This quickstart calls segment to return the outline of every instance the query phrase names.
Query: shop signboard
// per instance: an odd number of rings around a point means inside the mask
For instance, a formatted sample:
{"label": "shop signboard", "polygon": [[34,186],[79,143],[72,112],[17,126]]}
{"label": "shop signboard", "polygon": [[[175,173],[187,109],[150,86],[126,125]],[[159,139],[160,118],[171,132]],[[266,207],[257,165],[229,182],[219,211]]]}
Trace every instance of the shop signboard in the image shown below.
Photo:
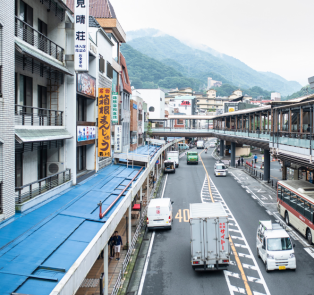
{"label": "shop signboard", "polygon": [[77,142],[87,141],[90,140],[94,140],[95,138],[95,126],[77,126]]}
{"label": "shop signboard", "polygon": [[111,111],[110,107],[110,103],[111,89],[109,88],[99,88],[98,91],[98,157],[111,157],[111,138],[110,117]]}
{"label": "shop signboard", "polygon": [[88,45],[89,36],[88,38],[89,14],[89,0],[75,0],[74,3],[75,11],[74,9],[75,17],[75,25],[74,30],[75,28],[74,36],[75,40],[74,45],[75,46],[74,53],[74,61],[75,59],[74,67],[75,71],[80,72],[84,71],[85,72],[89,70],[89,63],[88,52],[89,54]]}
{"label": "shop signboard", "polygon": [[86,73],[80,73],[78,74],[77,75],[77,92],[81,94],[89,97],[95,99],[96,97],[96,79]]}
{"label": "shop signboard", "polygon": [[117,92],[113,92],[112,95],[112,124],[118,124],[118,94]]}
{"label": "shop signboard", "polygon": [[121,153],[122,151],[122,125],[115,125],[115,135],[114,133],[115,138],[114,143],[115,143],[114,148],[114,152],[117,153]]}

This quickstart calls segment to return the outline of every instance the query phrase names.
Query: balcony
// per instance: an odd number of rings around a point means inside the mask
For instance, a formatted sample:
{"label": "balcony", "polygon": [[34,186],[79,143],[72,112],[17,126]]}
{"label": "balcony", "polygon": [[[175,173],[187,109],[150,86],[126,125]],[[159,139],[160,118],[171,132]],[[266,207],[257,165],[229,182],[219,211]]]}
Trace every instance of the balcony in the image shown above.
{"label": "balcony", "polygon": [[34,107],[28,106],[19,105],[15,105],[15,126],[21,125],[34,126],[63,126],[63,111],[54,110]]}
{"label": "balcony", "polygon": [[15,15],[15,36],[31,45],[47,54],[61,62],[63,62],[64,49],[51,40],[28,24],[20,19]]}
{"label": "balcony", "polygon": [[16,193],[15,198],[15,203],[18,205],[30,200],[31,199],[37,196],[57,187],[71,180],[71,169],[67,169],[65,170],[60,172],[38,180],[20,187],[16,187],[15,190]]}

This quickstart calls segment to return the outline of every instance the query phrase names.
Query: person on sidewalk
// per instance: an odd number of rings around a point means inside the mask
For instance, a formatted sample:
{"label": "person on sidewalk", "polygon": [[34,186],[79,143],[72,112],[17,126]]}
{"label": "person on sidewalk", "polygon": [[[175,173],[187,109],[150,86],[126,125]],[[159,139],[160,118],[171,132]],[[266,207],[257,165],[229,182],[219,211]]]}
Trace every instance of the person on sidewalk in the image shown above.
{"label": "person on sidewalk", "polygon": [[119,234],[118,236],[118,231],[115,231],[115,238],[116,236],[115,245],[116,260],[118,260],[119,262],[120,258],[120,254],[121,246],[123,245],[121,236]]}
{"label": "person on sidewalk", "polygon": [[241,163],[243,167],[244,160],[243,156],[241,156]]}
{"label": "person on sidewalk", "polygon": [[238,163],[238,168],[240,165],[240,158],[239,156]]}
{"label": "person on sidewalk", "polygon": [[257,158],[258,158],[256,154],[254,156],[255,165],[257,162]]}
{"label": "person on sidewalk", "polygon": [[110,259],[113,259],[115,255],[115,246],[117,237],[116,237],[114,233],[109,240],[108,244],[110,247]]}

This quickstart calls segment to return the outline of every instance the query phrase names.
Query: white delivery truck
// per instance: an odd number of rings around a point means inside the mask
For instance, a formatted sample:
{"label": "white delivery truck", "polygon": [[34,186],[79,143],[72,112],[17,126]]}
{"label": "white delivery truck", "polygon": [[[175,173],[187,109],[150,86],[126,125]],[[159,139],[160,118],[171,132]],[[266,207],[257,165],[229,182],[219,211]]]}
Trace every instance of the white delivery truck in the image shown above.
{"label": "white delivery truck", "polygon": [[225,269],[229,266],[230,256],[229,231],[229,226],[228,215],[225,211],[221,203],[217,202],[218,203],[198,203],[190,204],[190,224],[191,246],[191,263],[194,270],[199,271],[220,270]]}
{"label": "white delivery truck", "polygon": [[170,200],[170,198],[157,198],[151,200],[148,206],[147,215],[147,226],[148,230],[157,229],[171,229],[172,225],[172,207],[173,201]]}
{"label": "white delivery truck", "polygon": [[289,269],[296,270],[296,261],[294,249],[294,245],[293,245],[289,235],[286,231],[280,224],[274,223],[270,220],[265,221],[260,221],[258,226],[256,239],[257,255],[265,263],[266,273],[270,270],[284,270]]}
{"label": "white delivery truck", "polygon": [[168,152],[167,153],[167,160],[169,160],[173,162],[175,162],[177,169],[179,166],[179,151],[170,151]]}
{"label": "white delivery truck", "polygon": [[204,149],[205,145],[204,146],[204,141],[200,140],[198,141],[197,142],[197,149]]}

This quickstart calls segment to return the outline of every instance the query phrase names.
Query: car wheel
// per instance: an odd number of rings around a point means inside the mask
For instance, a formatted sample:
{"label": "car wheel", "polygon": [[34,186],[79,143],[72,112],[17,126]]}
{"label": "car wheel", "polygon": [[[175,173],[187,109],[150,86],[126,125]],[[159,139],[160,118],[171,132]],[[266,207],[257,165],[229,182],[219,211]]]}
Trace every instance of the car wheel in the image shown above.
{"label": "car wheel", "polygon": [[260,258],[261,258],[259,252],[258,247],[257,249],[257,257]]}
{"label": "car wheel", "polygon": [[311,231],[308,227],[306,234],[306,238],[310,245],[312,244],[312,236]]}
{"label": "car wheel", "polygon": [[175,171],[175,169],[173,173],[177,172]]}
{"label": "car wheel", "polygon": [[266,271],[268,274],[269,271],[268,266],[266,261],[265,266]]}
{"label": "car wheel", "polygon": [[290,225],[288,212],[286,210],[285,215],[285,221],[287,225]]}

